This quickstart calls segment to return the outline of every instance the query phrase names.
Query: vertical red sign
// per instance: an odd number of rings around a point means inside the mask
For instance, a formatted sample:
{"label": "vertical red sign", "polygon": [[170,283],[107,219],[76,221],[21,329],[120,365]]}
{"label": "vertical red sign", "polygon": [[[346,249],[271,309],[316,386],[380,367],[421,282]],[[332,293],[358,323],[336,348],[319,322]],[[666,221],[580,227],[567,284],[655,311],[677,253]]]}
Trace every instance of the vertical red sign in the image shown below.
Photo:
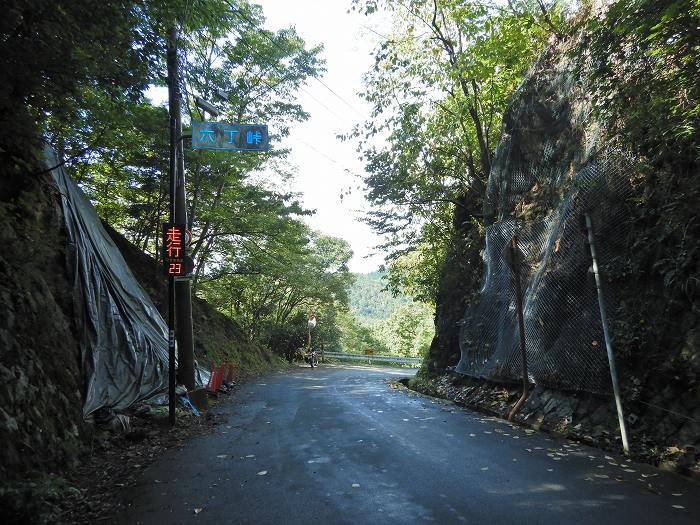
{"label": "vertical red sign", "polygon": [[185,261],[186,253],[186,225],[171,223],[163,223],[163,255],[165,274],[169,276],[182,276],[186,275]]}

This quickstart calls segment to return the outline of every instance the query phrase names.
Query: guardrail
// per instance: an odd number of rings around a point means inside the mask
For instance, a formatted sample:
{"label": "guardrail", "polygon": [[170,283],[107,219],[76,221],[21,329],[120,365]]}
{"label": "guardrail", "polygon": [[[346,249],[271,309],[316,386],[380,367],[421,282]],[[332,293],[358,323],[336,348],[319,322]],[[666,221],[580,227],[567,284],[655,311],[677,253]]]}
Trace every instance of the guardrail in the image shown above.
{"label": "guardrail", "polygon": [[379,362],[397,363],[406,364],[414,364],[418,365],[422,363],[422,358],[415,358],[399,356],[385,355],[375,355],[353,354],[341,352],[330,352],[326,351],[323,355],[332,359],[348,360],[355,361],[367,361],[371,364],[372,361]]}

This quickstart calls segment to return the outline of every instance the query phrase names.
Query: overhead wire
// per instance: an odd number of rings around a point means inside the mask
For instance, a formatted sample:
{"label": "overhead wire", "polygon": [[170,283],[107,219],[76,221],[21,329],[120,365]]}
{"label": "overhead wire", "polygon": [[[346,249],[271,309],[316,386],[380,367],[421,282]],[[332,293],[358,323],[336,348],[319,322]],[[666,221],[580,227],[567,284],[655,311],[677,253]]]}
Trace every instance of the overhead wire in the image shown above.
{"label": "overhead wire", "polygon": [[[267,57],[261,57],[260,54],[256,53],[252,46],[245,41],[245,33],[239,28],[235,27],[234,29],[240,37],[237,43],[241,45],[248,50],[250,54],[256,58],[259,62],[278,70],[279,72],[284,73],[284,68],[278,63],[273,61]],[[286,51],[280,44],[270,37],[267,32],[256,25],[243,12],[236,8],[229,2],[227,2],[233,11],[237,12],[241,16],[252,29],[262,35],[276,47],[285,53]],[[355,177],[363,178],[362,177],[303,139],[299,138],[294,138],[322,157],[338,166],[344,171]],[[183,75],[181,88],[183,92],[188,93],[187,84],[184,77],[190,77],[189,64],[184,56],[180,56],[180,64]],[[336,117],[343,119],[348,118],[339,114],[330,108],[302,86],[298,87],[327,111]],[[281,78],[275,83],[270,83],[261,76],[260,81],[270,89],[273,90],[283,82],[285,78]],[[359,113],[355,108],[317,78],[314,75],[313,78],[319,81],[330,91],[352,109]]]}
{"label": "overhead wire", "polygon": [[[265,57],[262,57],[254,51],[254,50],[244,39],[244,33],[238,28],[234,28],[238,33],[241,38],[239,39],[237,43],[242,45],[256,58],[262,62],[266,62],[268,66],[270,66],[276,69],[280,72],[284,72],[284,70],[278,63],[274,63]],[[338,118],[350,121],[347,117],[339,114],[325,104],[302,86],[298,88],[305,93],[328,112]],[[276,84],[272,85],[261,76],[260,81],[271,89],[275,89],[285,79],[281,78]]]}
{"label": "overhead wire", "polygon": [[[258,26],[241,10],[235,6],[229,1],[228,4],[232,11],[237,14],[254,30],[258,32],[275,46],[282,51],[285,51],[278,42],[273,39],[266,31]],[[318,77],[315,75],[311,77],[318,82],[349,108],[362,118],[366,119],[366,115],[355,107]]]}

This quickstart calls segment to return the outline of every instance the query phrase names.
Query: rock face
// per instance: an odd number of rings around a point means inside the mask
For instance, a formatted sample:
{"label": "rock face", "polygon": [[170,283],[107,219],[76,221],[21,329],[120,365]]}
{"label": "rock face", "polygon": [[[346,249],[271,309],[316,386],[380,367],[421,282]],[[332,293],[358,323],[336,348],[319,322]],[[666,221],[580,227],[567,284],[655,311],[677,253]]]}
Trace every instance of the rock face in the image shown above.
{"label": "rock face", "polygon": [[[84,423],[84,410],[93,369],[85,359],[85,350],[95,344],[91,336],[95,327],[85,320],[85,305],[94,306],[95,301],[80,287],[74,295],[76,278],[79,247],[69,241],[59,188],[50,174],[0,179],[0,309],[0,441],[0,481],[25,480],[30,471],[58,472],[76,463],[93,427]],[[238,325],[201,300],[194,298],[193,311],[197,357],[204,366],[211,364],[234,363],[239,371],[263,370],[280,361],[268,351],[248,341]],[[116,264],[120,250],[131,272],[121,271],[136,285],[135,276],[145,290],[153,295],[157,307],[165,311],[165,280],[157,263],[111,229],[110,234],[117,246],[112,253],[111,264]],[[149,394],[132,395],[140,378],[133,378],[134,369],[119,376],[113,386],[112,407],[124,408],[136,399]],[[119,338],[101,340],[100,350],[107,358],[127,362],[119,353],[129,348],[139,350],[143,347],[126,347]],[[121,334],[115,307],[109,310],[115,318],[108,321],[113,331]],[[102,289],[94,294],[103,298],[113,291]]]}
{"label": "rock face", "polygon": [[[655,237],[660,220],[673,229],[687,227],[664,215],[661,203],[647,197],[655,192],[653,183],[606,133],[604,124],[596,120],[585,84],[585,65],[575,51],[580,35],[546,49],[516,92],[504,118],[502,139],[493,161],[484,208],[487,230],[484,279],[473,279],[457,249],[474,241],[456,228],[455,256],[444,270],[436,316],[437,333],[425,371],[441,374],[461,356],[458,370],[470,376],[514,382],[521,376],[519,363],[511,357],[517,346],[512,287],[502,268],[493,270],[503,248],[490,246],[488,237],[507,239],[517,232],[525,240],[541,239],[525,246],[525,308],[528,358],[534,365],[529,378],[539,386],[534,397],[522,410],[551,423],[566,412],[597,434],[618,435],[597,300],[581,218],[587,211],[595,227],[614,349],[633,441],[680,450],[700,448],[700,347],[697,336],[698,317],[697,297],[689,280],[685,294],[669,295],[668,286],[673,274],[660,272],[654,263],[662,246],[685,257],[687,246]],[[563,219],[577,205],[580,212],[557,232],[534,230]],[[580,177],[592,166],[604,172],[602,177]],[[494,280],[500,278],[500,286],[489,292]],[[605,394],[591,397],[574,391]]]}
{"label": "rock face", "polygon": [[3,305],[0,320],[0,441],[0,477],[7,480],[29,468],[40,466],[47,469],[72,463],[81,445],[82,423],[82,380],[80,372],[80,349],[75,333],[69,266],[63,222],[56,188],[50,176],[0,179],[0,246],[0,297]]}

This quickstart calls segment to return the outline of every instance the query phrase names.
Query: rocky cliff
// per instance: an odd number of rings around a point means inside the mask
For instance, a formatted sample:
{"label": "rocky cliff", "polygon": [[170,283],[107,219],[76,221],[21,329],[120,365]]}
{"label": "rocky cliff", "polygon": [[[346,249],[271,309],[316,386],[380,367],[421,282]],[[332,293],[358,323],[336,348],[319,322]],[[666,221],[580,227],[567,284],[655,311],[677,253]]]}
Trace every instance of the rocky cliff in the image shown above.
{"label": "rocky cliff", "polygon": [[538,387],[522,416],[563,431],[614,441],[618,433],[592,273],[582,216],[589,214],[594,224],[618,370],[633,443],[678,452],[692,465],[700,442],[700,350],[698,332],[697,264],[692,272],[685,261],[695,251],[699,235],[689,210],[698,194],[698,167],[649,166],[634,148],[610,132],[611,124],[598,118],[587,74],[587,57],[579,45],[586,36],[585,28],[565,40],[551,43],[523,81],[504,116],[502,140],[495,155],[484,203],[486,234],[480,241],[456,217],[453,251],[443,272],[436,317],[437,334],[424,371],[434,375],[444,373],[448,366],[457,366],[482,401],[485,395],[478,378],[515,383],[520,376],[519,363],[511,357],[517,349],[517,335],[513,312],[512,279],[502,261],[502,247],[515,234],[520,236],[525,259],[524,279],[528,357],[533,363],[530,378]]}
{"label": "rocky cliff", "polygon": [[[4,482],[27,481],[35,473],[59,473],[77,463],[92,434],[92,424],[85,419],[84,409],[97,361],[88,357],[93,345],[98,344],[103,360],[120,362],[120,372],[128,361],[119,353],[128,352],[137,361],[147,349],[120,322],[123,297],[118,297],[116,286],[94,280],[98,288],[91,295],[75,287],[95,273],[96,261],[88,262],[79,253],[85,246],[69,239],[62,201],[65,197],[49,173],[36,175],[0,178],[0,243],[0,297],[2,301],[0,320],[0,438],[4,444],[0,451],[0,475]],[[249,342],[237,325],[200,299],[194,298],[193,310],[196,356],[203,367],[224,362],[235,362],[239,371],[246,372],[277,366],[281,360],[256,344]],[[106,226],[117,246],[108,264],[129,266],[116,269],[133,283],[120,284],[153,295],[155,305],[165,314],[166,282],[158,265],[115,231]],[[110,398],[124,405],[124,399],[137,399],[144,395],[133,396],[144,377],[110,379]],[[110,329],[111,337],[101,337],[94,318],[86,318],[86,307],[102,319],[111,312],[112,317],[104,321]],[[17,505],[17,492],[0,486],[0,504],[6,494]],[[112,392],[121,383],[127,384],[130,394]],[[88,227],[103,230],[96,217]],[[144,294],[143,307],[148,310],[149,298]],[[145,374],[148,367],[160,366],[152,363],[139,369]],[[108,340],[114,342],[114,347],[104,344]],[[90,221],[84,215],[78,221]],[[110,242],[106,234],[102,241]]]}

